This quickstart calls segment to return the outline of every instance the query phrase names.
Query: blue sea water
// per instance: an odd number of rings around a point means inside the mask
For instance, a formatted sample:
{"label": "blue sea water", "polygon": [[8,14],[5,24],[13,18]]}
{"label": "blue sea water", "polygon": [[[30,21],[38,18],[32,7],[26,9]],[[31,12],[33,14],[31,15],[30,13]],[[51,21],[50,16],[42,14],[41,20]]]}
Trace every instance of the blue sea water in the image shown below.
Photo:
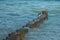
{"label": "blue sea water", "polygon": [[16,1],[18,0],[14,1],[9,1],[5,0],[7,1],[3,0],[4,1],[1,0],[0,3],[0,40],[1,40],[6,37],[9,33],[13,32],[18,29],[22,28],[22,26],[29,22],[30,21],[31,21],[37,17],[38,13],[42,11],[43,10],[48,10],[48,16],[49,16],[48,20],[47,20],[37,28],[33,29],[32,31],[28,32],[29,33],[25,35],[24,40],[60,40],[60,2],[58,1],[18,1],[20,0]]}

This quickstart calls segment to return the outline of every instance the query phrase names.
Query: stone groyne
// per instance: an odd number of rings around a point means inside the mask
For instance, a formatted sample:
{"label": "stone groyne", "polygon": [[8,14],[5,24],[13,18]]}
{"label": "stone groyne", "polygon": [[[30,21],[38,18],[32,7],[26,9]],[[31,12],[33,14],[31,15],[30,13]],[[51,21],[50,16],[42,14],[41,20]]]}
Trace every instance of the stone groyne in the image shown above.
{"label": "stone groyne", "polygon": [[4,39],[2,40],[23,40],[23,39],[25,35],[26,34],[27,34],[29,29],[33,29],[37,27],[42,23],[43,23],[44,20],[48,19],[48,12],[45,10],[44,10],[40,13],[39,13],[37,18],[36,19],[32,19],[34,20],[30,22],[23,26],[22,27],[21,29],[17,30],[16,31],[9,34],[7,35],[9,36]]}

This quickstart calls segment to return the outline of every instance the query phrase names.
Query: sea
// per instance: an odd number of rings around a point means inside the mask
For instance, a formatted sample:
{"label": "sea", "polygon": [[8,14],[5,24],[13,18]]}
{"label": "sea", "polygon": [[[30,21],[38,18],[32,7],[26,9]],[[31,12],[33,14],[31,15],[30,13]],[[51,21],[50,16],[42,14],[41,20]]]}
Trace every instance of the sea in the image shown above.
{"label": "sea", "polygon": [[8,34],[17,30],[21,28],[22,28],[22,26],[29,22],[38,17],[38,13],[39,13],[44,10],[47,10],[48,12],[48,20],[46,20],[41,24],[40,25],[40,26],[34,29],[33,29],[26,34],[23,39],[24,40],[60,40],[60,1],[26,1],[22,0],[24,1],[20,0],[22,1],[18,0],[0,0],[0,40],[5,39],[8,35]]}

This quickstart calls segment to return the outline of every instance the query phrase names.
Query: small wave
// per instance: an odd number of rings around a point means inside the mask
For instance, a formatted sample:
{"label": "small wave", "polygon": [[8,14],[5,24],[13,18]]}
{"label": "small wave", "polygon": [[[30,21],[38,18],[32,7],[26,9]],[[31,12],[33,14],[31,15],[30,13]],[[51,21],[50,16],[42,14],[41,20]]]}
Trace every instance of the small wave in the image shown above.
{"label": "small wave", "polygon": [[15,14],[11,13],[6,15],[15,16],[21,16],[19,14]]}
{"label": "small wave", "polygon": [[54,16],[56,14],[50,14],[48,15]]}
{"label": "small wave", "polygon": [[56,14],[50,14],[48,15],[54,16]]}
{"label": "small wave", "polygon": [[14,6],[14,4],[5,4],[7,5]]}
{"label": "small wave", "polygon": [[28,4],[28,2],[21,2],[18,4]]}

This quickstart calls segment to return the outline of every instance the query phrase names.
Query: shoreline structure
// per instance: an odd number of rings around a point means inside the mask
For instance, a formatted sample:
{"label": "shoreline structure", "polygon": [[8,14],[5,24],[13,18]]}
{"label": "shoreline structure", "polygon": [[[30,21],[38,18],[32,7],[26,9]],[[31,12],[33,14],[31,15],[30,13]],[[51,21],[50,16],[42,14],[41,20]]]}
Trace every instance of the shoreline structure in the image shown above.
{"label": "shoreline structure", "polygon": [[43,23],[44,20],[48,19],[48,11],[47,10],[43,10],[42,12],[38,14],[38,16],[36,20],[33,19],[33,22],[30,22],[23,26],[22,27],[21,29],[17,30],[16,31],[9,34],[7,35],[9,36],[4,39],[2,40],[23,40],[23,39],[25,35],[26,34],[27,34],[29,29],[33,29],[38,27],[41,23]]}

